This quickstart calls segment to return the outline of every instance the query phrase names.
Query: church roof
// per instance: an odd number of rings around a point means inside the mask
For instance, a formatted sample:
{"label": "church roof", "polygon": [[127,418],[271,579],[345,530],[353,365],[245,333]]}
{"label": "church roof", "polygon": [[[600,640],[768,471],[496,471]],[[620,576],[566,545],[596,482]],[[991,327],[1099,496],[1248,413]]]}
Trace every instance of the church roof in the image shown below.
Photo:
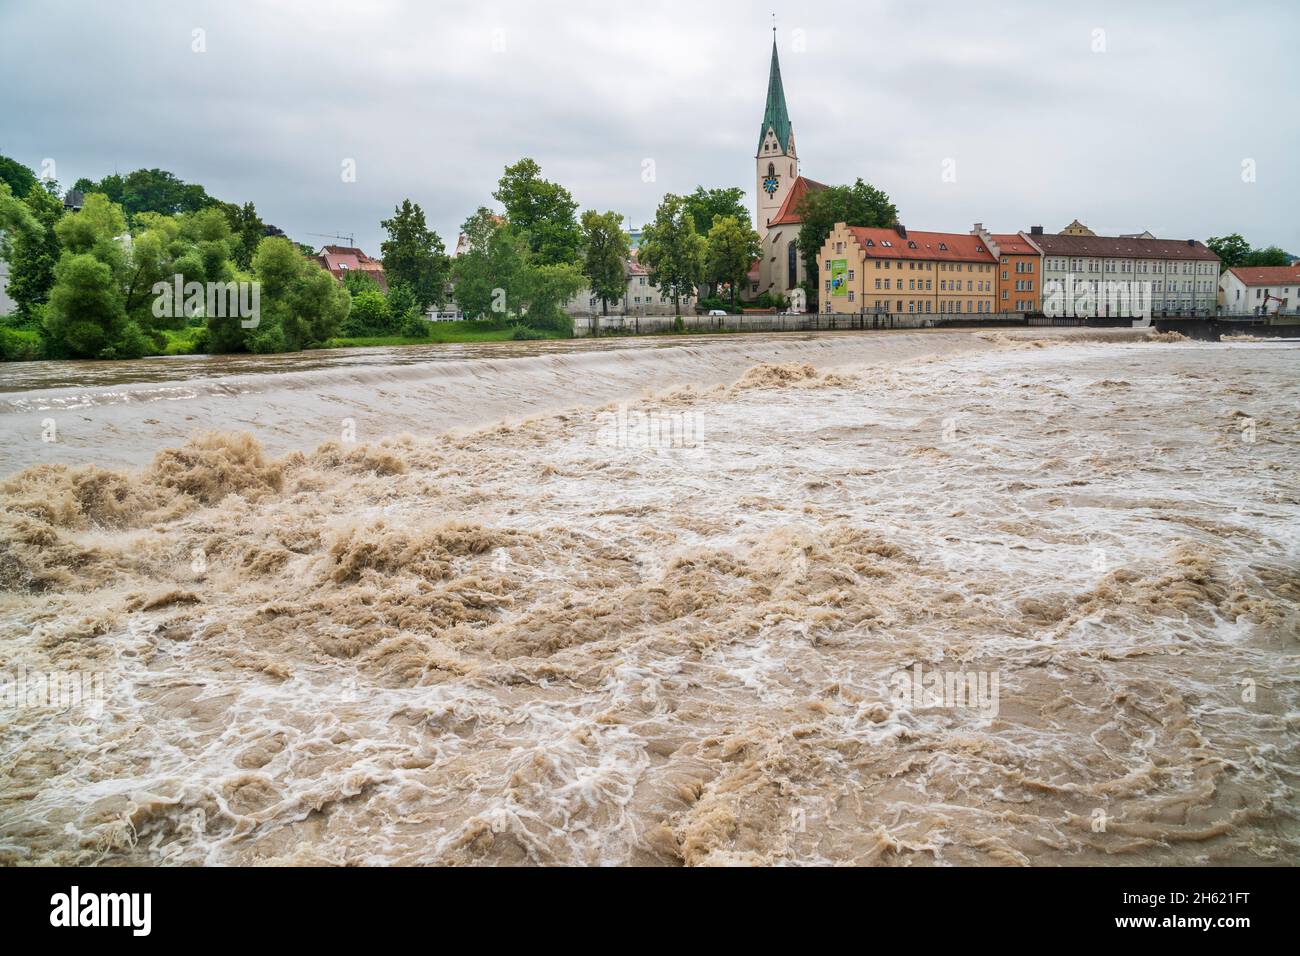
{"label": "church roof", "polygon": [[776,216],[768,224],[769,228],[781,225],[797,224],[802,222],[801,216],[798,210],[799,203],[808,192],[819,191],[828,188],[823,184],[799,175],[795,180]]}
{"label": "church roof", "polygon": [[765,112],[755,155],[761,154],[765,137],[769,128],[773,130],[784,152],[788,152],[792,130],[783,89],[775,37],[773,43]]}

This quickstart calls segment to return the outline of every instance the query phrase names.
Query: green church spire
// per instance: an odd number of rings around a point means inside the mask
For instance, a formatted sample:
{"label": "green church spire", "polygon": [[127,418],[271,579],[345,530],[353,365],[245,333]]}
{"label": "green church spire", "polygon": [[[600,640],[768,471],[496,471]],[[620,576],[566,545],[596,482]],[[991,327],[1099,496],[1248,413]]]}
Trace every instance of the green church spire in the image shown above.
{"label": "green church spire", "polygon": [[768,129],[773,129],[784,153],[789,151],[790,141],[792,130],[783,89],[775,37],[773,43],[765,112],[762,124],[756,155],[761,155],[764,141]]}

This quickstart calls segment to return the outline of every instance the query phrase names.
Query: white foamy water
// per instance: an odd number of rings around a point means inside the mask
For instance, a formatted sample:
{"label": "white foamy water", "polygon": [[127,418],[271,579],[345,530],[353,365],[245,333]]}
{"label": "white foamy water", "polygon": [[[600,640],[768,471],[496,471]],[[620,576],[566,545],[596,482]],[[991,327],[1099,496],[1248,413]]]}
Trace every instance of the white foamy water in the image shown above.
{"label": "white foamy water", "polygon": [[[274,461],[243,439],[217,438],[171,453],[140,474],[44,467],[6,483],[0,636],[4,666],[104,672],[104,713],[8,708],[0,754],[0,860],[126,863],[814,863],[931,864],[1295,863],[1300,570],[1300,385],[1292,346],[1053,341],[1044,347],[993,335],[925,338],[924,349],[861,335],[827,361],[763,365],[718,386],[704,346],[692,386],[637,400],[440,437],[323,447]],[[988,677],[996,707],[930,696],[898,676]]]}

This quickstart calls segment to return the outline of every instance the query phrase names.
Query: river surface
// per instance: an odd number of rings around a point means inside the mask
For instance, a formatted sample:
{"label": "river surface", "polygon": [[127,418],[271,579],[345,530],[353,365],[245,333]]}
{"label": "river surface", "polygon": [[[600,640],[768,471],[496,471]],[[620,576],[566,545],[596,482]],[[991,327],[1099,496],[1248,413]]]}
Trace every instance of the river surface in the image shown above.
{"label": "river surface", "polygon": [[[1203,344],[1111,334],[974,332],[721,337],[678,345],[541,348],[514,358],[304,357],[276,377],[257,359],[210,376],[187,363],[184,380],[100,368],[100,383],[75,390],[61,368],[34,369],[3,397],[11,476],[0,487],[0,671],[26,679],[27,698],[0,706],[0,862],[135,864],[802,864],[941,865],[1292,864],[1300,861],[1295,789],[1300,768],[1300,349],[1284,343]],[[89,674],[82,699],[41,707],[33,682]],[[40,442],[41,419],[53,417],[58,440]]]}

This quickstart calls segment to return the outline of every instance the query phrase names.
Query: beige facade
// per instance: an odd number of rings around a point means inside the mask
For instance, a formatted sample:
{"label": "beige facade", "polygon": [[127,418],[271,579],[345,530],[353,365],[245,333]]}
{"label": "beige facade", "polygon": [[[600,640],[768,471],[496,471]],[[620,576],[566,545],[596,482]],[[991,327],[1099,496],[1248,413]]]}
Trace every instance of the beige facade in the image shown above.
{"label": "beige facade", "polygon": [[821,267],[820,311],[845,314],[874,313],[944,316],[986,315],[995,312],[997,260],[977,235],[913,231],[899,225],[893,228],[863,228],[837,223],[823,246],[818,260]]}

